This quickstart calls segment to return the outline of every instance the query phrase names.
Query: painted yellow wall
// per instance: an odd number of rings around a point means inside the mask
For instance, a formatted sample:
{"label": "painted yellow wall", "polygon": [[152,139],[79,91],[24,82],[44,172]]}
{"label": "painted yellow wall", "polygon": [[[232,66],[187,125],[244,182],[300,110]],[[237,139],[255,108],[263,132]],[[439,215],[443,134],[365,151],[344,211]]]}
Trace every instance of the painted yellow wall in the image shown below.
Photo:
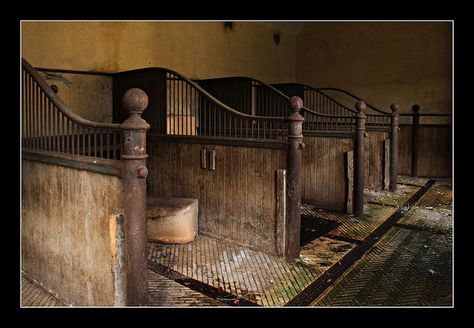
{"label": "painted yellow wall", "polygon": [[345,89],[365,99],[374,105],[388,110],[392,102],[398,103],[403,111],[409,111],[412,105],[416,103],[420,105],[423,112],[450,112],[452,103],[451,88],[451,60],[452,56],[451,23],[446,22],[313,22],[307,24],[297,36],[296,57],[296,81],[320,87],[337,87]]}
{"label": "painted yellow wall", "polygon": [[273,30],[265,25],[249,22],[236,22],[232,31],[225,30],[223,22],[38,22],[22,22],[22,54],[34,67],[41,67],[108,72],[112,72],[154,66],[166,67],[177,71],[192,79],[239,75],[245,75],[271,82],[283,82],[295,79],[295,62],[296,36],[281,31],[280,45],[276,45],[273,38]]}
{"label": "painted yellow wall", "polygon": [[112,76],[77,74],[53,72],[45,72],[43,71],[39,73],[45,80],[48,85],[56,85],[58,90],[57,96],[68,106],[70,110],[74,112],[83,118],[96,122],[111,123],[112,119],[113,106],[112,101]]}

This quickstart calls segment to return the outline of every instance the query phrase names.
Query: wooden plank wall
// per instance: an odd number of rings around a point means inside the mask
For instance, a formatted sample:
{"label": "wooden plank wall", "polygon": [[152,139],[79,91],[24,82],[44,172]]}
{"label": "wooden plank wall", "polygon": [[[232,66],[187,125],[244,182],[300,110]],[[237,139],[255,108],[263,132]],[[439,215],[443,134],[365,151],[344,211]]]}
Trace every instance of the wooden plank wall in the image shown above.
{"label": "wooden plank wall", "polygon": [[417,175],[421,177],[447,177],[451,176],[452,168],[452,144],[451,140],[452,134],[451,126],[419,126],[419,141],[418,170]]}
{"label": "wooden plank wall", "polygon": [[49,289],[56,293],[66,303],[76,305],[117,305],[117,295],[124,294],[115,290],[114,263],[113,258],[116,246],[113,225],[116,213],[123,213],[122,204],[122,178],[105,175],[23,159],[22,164],[22,216],[21,220],[22,254],[22,268],[28,275],[41,282]]}
{"label": "wooden plank wall", "polygon": [[412,129],[411,125],[400,125],[399,138],[398,155],[399,153],[398,172],[399,175],[411,175],[411,168],[412,134]]}
{"label": "wooden plank wall", "polygon": [[345,167],[344,153],[353,149],[353,138],[331,137],[314,137],[304,136],[305,147],[303,151],[302,192],[302,203],[311,204],[319,207],[332,210],[345,211],[346,207],[347,183]]}
{"label": "wooden plank wall", "polygon": [[[223,238],[273,254],[277,254],[276,241],[277,226],[276,221],[276,170],[286,168],[286,150],[202,144],[191,144],[175,142],[164,142],[155,140],[148,143],[148,166],[150,174],[148,180],[148,195],[154,197],[181,197],[199,199],[199,232]],[[200,163],[201,149],[215,150],[216,154],[215,170],[202,169]]]}
{"label": "wooden plank wall", "polygon": [[368,131],[368,136],[364,140],[364,154],[365,168],[364,187],[376,190],[383,190],[384,170],[384,140],[389,139],[389,132]]}
{"label": "wooden plank wall", "polygon": [[[444,178],[452,176],[452,127],[449,125],[420,125],[418,135],[419,139],[418,144],[418,169],[417,176],[422,177]],[[411,125],[405,125],[400,127],[399,142],[399,174],[406,175],[411,175],[412,128]]]}

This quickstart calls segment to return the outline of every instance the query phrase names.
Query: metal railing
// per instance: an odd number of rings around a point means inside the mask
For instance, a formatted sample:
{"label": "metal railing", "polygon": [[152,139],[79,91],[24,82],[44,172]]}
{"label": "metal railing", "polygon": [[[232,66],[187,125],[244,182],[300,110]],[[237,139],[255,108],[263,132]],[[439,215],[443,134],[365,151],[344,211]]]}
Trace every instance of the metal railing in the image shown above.
{"label": "metal railing", "polygon": [[[198,84],[214,96],[219,99],[233,105],[235,109],[245,113],[262,116],[286,117],[290,111],[289,102],[289,95],[285,94],[279,90],[262,81],[247,77],[228,77],[221,78],[197,80]],[[351,115],[326,114],[316,111],[304,104],[300,112],[305,118],[303,125],[303,132],[332,132],[353,133],[355,130],[355,117],[352,112]],[[297,93],[290,96],[300,96]]]}
{"label": "metal railing", "polygon": [[[331,115],[355,115],[357,111],[335,99],[323,91],[336,91],[348,96],[351,98],[350,103],[352,104],[358,101],[363,101],[363,99],[355,96],[344,90],[336,88],[317,88],[301,83],[282,83],[278,84],[272,84],[272,86],[288,95],[291,94],[301,95],[306,107],[310,108],[318,112]],[[367,128],[389,129],[391,123],[390,112],[383,111],[367,103],[366,102],[367,110],[367,119],[366,124]]]}
{"label": "metal railing", "polygon": [[54,92],[45,82],[38,73],[26,60],[22,59],[22,147],[26,150],[36,150],[116,160],[121,160],[122,131],[119,124],[91,122],[75,114],[58,98]]}

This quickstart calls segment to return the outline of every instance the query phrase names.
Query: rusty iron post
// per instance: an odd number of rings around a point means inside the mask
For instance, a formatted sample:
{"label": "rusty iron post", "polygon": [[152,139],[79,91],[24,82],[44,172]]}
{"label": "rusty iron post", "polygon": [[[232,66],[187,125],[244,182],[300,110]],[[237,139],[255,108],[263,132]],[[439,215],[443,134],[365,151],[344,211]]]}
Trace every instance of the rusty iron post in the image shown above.
{"label": "rusty iron post", "polygon": [[411,164],[411,176],[414,176],[413,177],[417,176],[418,170],[418,144],[419,122],[419,114],[420,106],[416,104],[412,107],[413,114],[412,129],[412,141]]}
{"label": "rusty iron post", "polygon": [[396,192],[397,188],[398,164],[398,146],[399,126],[398,128],[399,122],[399,114],[398,110],[399,106],[396,104],[392,104],[390,108],[391,108],[392,112],[391,119],[391,124],[390,147],[390,175],[389,190],[392,192]]}
{"label": "rusty iron post", "polygon": [[358,101],[355,105],[357,111],[356,120],[356,130],[354,144],[354,175],[353,182],[354,180],[353,197],[353,211],[354,215],[359,216],[363,214],[364,194],[364,178],[365,174],[364,169],[364,140],[366,131],[365,130],[365,124],[367,116],[364,112],[366,108],[366,104],[362,101]]}
{"label": "rusty iron post", "polygon": [[286,260],[290,261],[299,257],[300,251],[300,236],[301,214],[301,183],[302,161],[302,151],[304,148],[302,129],[304,118],[299,114],[299,110],[303,107],[303,102],[301,98],[295,96],[290,98],[291,112],[287,119],[288,127],[288,146],[286,162],[287,170],[287,202],[286,239],[285,256]]}
{"label": "rusty iron post", "polygon": [[123,148],[122,153],[125,207],[126,235],[128,246],[128,270],[127,279],[128,305],[139,306],[147,305],[147,238],[146,205],[146,179],[148,172],[146,165],[146,132],[151,126],[140,117],[148,104],[148,98],[144,90],[133,88],[126,91],[122,98],[123,108],[129,112],[129,116],[121,125],[123,132]]}

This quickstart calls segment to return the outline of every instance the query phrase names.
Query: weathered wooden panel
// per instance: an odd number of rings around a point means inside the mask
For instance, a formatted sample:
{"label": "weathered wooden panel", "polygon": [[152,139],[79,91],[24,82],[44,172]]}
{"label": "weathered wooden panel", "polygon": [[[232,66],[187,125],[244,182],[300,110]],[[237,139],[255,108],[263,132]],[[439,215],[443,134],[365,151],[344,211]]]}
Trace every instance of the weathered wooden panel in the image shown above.
{"label": "weathered wooden panel", "polygon": [[364,154],[365,168],[364,187],[377,190],[383,190],[384,168],[384,140],[389,139],[389,132],[385,132],[369,131],[367,136],[364,140]]}
{"label": "weathered wooden panel", "polygon": [[[199,232],[220,237],[259,249],[272,254],[277,254],[276,242],[277,238],[277,206],[276,197],[277,193],[276,174],[277,169],[285,169],[286,150],[274,149],[203,144],[189,144],[154,141],[148,144],[149,157],[148,162],[149,171],[148,194],[155,197],[177,197],[194,198],[199,200]],[[215,150],[215,171],[201,168],[201,149],[206,149],[208,154]]]}
{"label": "weathered wooden panel", "polygon": [[124,292],[115,289],[127,286],[118,280],[123,272],[117,265],[122,265],[122,259],[116,257],[123,253],[118,248],[123,238],[120,234],[121,228],[117,225],[116,214],[123,213],[122,204],[122,180],[117,177],[88,172],[24,159],[22,163],[22,214],[21,225],[22,247],[22,269],[30,276],[41,282],[67,303],[75,305],[124,305]]}
{"label": "weathered wooden panel", "polygon": [[303,152],[302,185],[302,203],[310,204],[327,209],[344,211],[346,209],[347,185],[344,154],[348,151],[353,149],[353,138],[325,137],[304,137],[305,148]]}
{"label": "weathered wooden panel", "polygon": [[399,156],[398,161],[398,175],[411,175],[411,168],[412,134],[412,126],[400,126],[399,137],[399,141],[398,152]]}
{"label": "weathered wooden panel", "polygon": [[[418,169],[417,176],[424,177],[448,177],[452,175],[452,130],[451,126],[445,125],[428,125],[426,126],[420,125],[418,135]],[[412,145],[412,125],[400,126],[399,141],[399,174],[404,175],[411,175]]]}
{"label": "weathered wooden panel", "polygon": [[419,141],[418,170],[417,175],[421,177],[448,177],[452,175],[452,131],[450,126],[419,126]]}

